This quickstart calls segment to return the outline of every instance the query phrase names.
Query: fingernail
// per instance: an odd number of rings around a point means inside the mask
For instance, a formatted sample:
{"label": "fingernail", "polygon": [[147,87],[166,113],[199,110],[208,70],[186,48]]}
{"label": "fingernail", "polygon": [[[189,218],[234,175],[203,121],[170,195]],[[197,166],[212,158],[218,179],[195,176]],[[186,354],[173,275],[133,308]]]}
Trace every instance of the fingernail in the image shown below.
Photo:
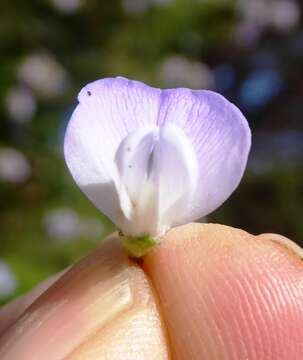
{"label": "fingernail", "polygon": [[131,283],[132,271],[128,260],[114,241],[108,241],[105,246],[76,265],[33,304],[4,336],[0,341],[0,359],[5,360],[27,359],[34,360],[39,359],[49,360],[62,359],[67,355],[92,333],[104,326],[119,314],[127,309],[132,305],[133,297]]}

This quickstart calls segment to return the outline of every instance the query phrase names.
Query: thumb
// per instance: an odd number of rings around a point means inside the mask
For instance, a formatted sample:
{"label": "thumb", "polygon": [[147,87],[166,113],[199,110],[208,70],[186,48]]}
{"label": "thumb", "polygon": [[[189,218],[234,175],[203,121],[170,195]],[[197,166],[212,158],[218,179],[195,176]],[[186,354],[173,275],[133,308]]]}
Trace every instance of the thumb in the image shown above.
{"label": "thumb", "polygon": [[260,359],[302,359],[303,349],[303,263],[295,252],[276,241],[271,241],[271,236],[263,236],[256,237],[240,230],[220,225],[192,224],[175,229],[168,234],[165,242],[144,259],[143,268],[150,276],[159,296],[165,323],[166,322],[173,359],[224,359],[229,360]]}
{"label": "thumb", "polygon": [[[0,313],[0,324],[3,319],[8,326],[0,338],[0,360],[54,360],[63,359],[67,360],[112,359],[168,359],[168,352],[164,329],[159,315],[157,302],[149,281],[139,266],[127,258],[120,246],[117,238],[113,237],[107,240],[102,247],[73,266],[67,271],[53,284],[45,292],[38,290],[44,293],[35,300],[37,290]],[[11,315],[12,310],[18,312],[20,317]],[[27,306],[29,302],[33,303],[25,309],[18,309]]]}

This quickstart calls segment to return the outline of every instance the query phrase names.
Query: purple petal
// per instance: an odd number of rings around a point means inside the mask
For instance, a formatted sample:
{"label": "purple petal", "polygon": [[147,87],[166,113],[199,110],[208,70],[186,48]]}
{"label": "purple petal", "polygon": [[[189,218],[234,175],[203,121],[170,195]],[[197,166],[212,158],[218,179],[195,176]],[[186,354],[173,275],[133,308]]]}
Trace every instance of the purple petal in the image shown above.
{"label": "purple petal", "polygon": [[189,138],[194,148],[199,164],[199,181],[190,210],[185,221],[195,220],[212,212],[226,200],[239,184],[244,172],[251,143],[251,133],[246,119],[236,107],[219,94],[209,91],[192,91],[188,89],[163,90],[161,108],[158,119],[159,127],[171,122],[180,127]]}
{"label": "purple petal", "polygon": [[[239,184],[245,168],[250,147],[250,131],[245,118],[237,108],[221,96],[209,91],[193,91],[186,89],[161,90],[147,86],[142,83],[121,78],[97,80],[82,89],[79,95],[79,104],[73,114],[66,133],[64,148],[66,161],[72,175],[82,190],[98,208],[113,220],[120,227],[128,218],[127,206],[131,205],[131,199],[136,193],[136,188],[140,192],[140,182],[122,169],[125,163],[118,162],[123,158],[116,152],[127,136],[141,128],[158,126],[163,137],[172,124],[181,129],[185,135],[186,140],[178,141],[176,134],[161,142],[154,154],[160,158],[153,164],[161,168],[161,182],[155,194],[158,196],[159,212],[164,221],[172,225],[197,219],[211,212],[225,201]],[[194,179],[194,174],[187,159],[191,158],[182,147],[186,142],[190,143],[195,158],[198,162],[198,184],[191,199],[180,196],[183,183],[186,189],[193,189],[188,174]],[[137,147],[134,159],[137,174],[146,170],[146,157],[151,138]],[[182,198],[189,202],[188,208],[184,205]],[[117,180],[117,167],[120,172]],[[121,194],[124,199],[121,206]],[[148,181],[144,186],[151,186]],[[182,213],[181,208],[188,210]],[[124,191],[118,189],[124,186]],[[149,189],[146,193],[153,191]]]}
{"label": "purple petal", "polygon": [[118,220],[122,216],[113,179],[114,156],[117,149],[122,140],[131,132],[140,127],[156,122],[159,106],[161,90],[153,88],[136,81],[132,81],[122,78],[111,78],[98,80],[85,86],[78,95],[79,103],[72,116],[65,135],[64,150],[66,162],[73,177],[82,190],[98,208],[117,224]]}

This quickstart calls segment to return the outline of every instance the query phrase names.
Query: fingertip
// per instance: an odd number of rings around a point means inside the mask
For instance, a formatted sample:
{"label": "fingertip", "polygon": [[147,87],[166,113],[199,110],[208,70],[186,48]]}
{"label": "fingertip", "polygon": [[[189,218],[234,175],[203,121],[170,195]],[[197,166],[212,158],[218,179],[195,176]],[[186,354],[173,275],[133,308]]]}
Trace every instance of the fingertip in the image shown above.
{"label": "fingertip", "polygon": [[298,267],[293,258],[269,241],[260,241],[260,239],[241,230],[225,226],[212,224],[191,224],[174,229],[168,233],[164,242],[144,259],[143,267],[150,276],[159,296],[164,318],[166,322],[173,356],[176,359],[240,359],[245,358],[254,359],[268,358],[283,359],[298,358],[303,352],[303,345],[300,339],[303,337],[303,308],[302,267]]}

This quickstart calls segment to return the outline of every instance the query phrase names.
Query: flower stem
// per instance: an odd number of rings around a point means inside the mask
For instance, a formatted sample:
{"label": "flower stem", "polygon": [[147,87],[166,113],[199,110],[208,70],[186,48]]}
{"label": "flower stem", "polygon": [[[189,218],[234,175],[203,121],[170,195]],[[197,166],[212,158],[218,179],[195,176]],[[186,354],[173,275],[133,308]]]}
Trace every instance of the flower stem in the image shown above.
{"label": "flower stem", "polygon": [[130,236],[125,236],[120,230],[119,235],[120,239],[124,248],[130,256],[137,258],[140,258],[146,255],[154,246],[158,244],[158,241],[153,237],[149,235],[144,235],[136,237]]}

